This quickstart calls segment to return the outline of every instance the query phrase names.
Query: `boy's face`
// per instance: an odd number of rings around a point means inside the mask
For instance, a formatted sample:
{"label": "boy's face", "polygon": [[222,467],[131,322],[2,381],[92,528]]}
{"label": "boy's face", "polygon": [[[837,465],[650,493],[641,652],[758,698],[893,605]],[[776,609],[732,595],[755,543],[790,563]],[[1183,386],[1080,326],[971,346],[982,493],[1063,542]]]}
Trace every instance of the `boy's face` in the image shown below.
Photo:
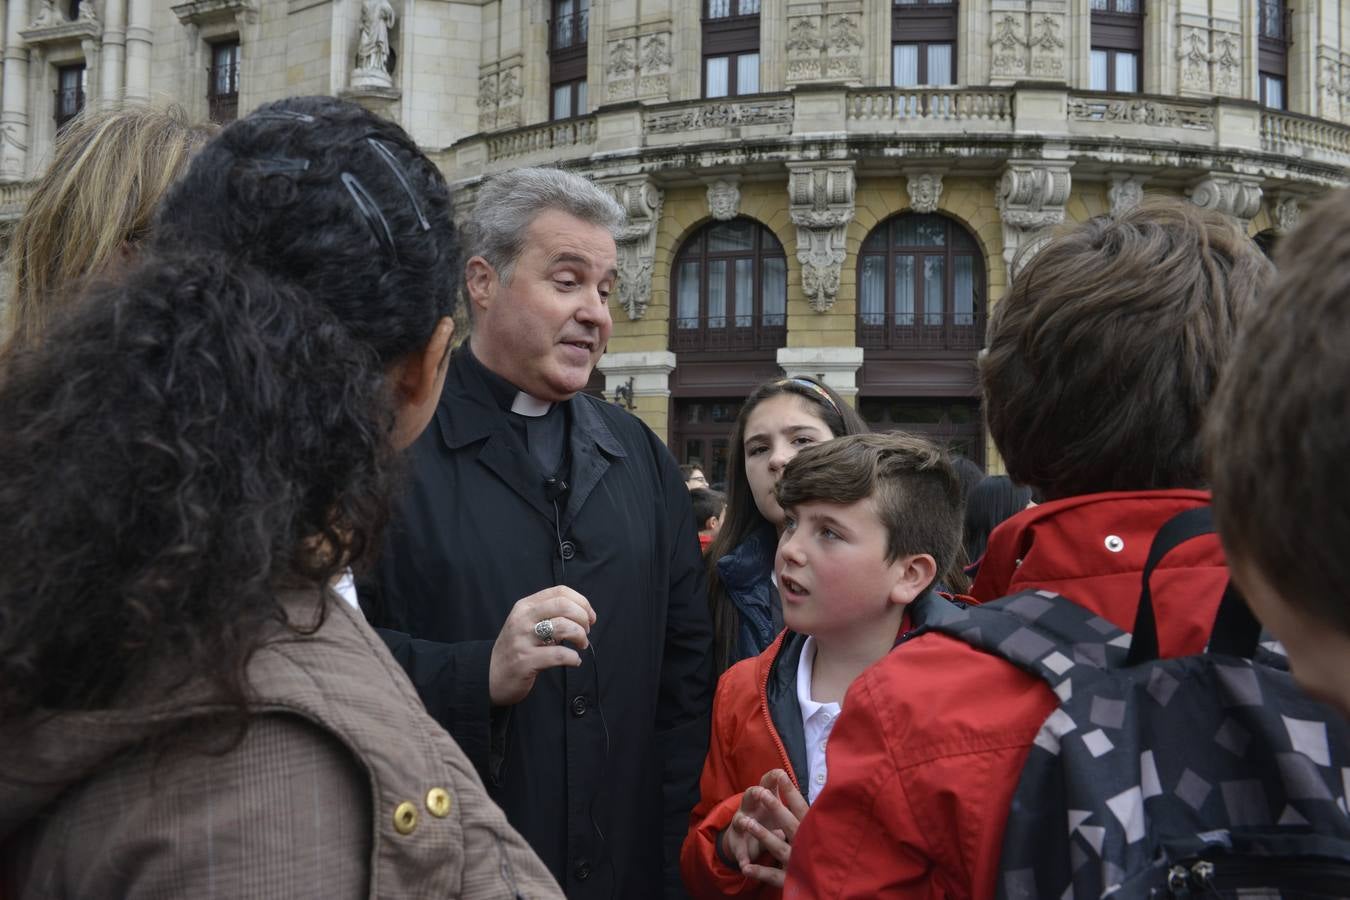
{"label": "boy's face", "polygon": [[1296,682],[1310,694],[1336,707],[1344,715],[1350,718],[1350,637],[1334,626],[1313,617],[1286,601],[1256,567],[1242,560],[1233,560],[1231,567],[1232,575],[1253,612],[1261,622],[1283,645],[1289,656],[1291,672]]}
{"label": "boy's face", "polygon": [[855,634],[890,620],[898,605],[908,603],[926,586],[932,575],[920,582],[923,573],[913,573],[912,560],[928,557],[903,557],[893,562],[886,562],[887,533],[871,497],[845,504],[822,501],[808,501],[785,511],[785,521],[775,560],[785,624],[795,632],[820,636]]}

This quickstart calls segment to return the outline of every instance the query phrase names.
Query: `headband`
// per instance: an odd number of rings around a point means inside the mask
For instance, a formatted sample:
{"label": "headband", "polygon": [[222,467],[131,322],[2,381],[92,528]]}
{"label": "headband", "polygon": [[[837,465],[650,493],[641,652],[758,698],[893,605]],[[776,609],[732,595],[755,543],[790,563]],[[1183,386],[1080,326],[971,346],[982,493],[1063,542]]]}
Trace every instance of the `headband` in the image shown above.
{"label": "headband", "polygon": [[791,383],[809,389],[817,395],[838,415],[842,418],[842,413],[835,401],[825,389],[820,385],[807,379],[794,377],[785,379],[778,383],[783,384]]}

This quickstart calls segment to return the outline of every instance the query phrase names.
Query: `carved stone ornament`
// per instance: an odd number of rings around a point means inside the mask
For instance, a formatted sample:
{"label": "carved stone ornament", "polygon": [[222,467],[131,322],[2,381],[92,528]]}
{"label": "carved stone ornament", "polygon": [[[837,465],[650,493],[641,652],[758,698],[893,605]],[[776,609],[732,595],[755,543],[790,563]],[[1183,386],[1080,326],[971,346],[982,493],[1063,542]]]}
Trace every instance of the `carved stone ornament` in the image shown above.
{"label": "carved stone ornament", "polygon": [[650,298],[656,234],[663,203],[663,193],[646,175],[637,178],[611,182],[603,185],[617,200],[627,216],[627,222],[616,236],[619,275],[616,288],[619,300],[631,320],[641,319],[645,314]]}
{"label": "carved stone ornament", "polygon": [[98,17],[96,7],[94,0],[81,0],[78,7],[78,20],[97,23]]}
{"label": "carved stone ornament", "polygon": [[823,42],[820,38],[818,20],[812,17],[803,17],[795,20],[789,28],[789,33],[786,48],[790,53],[799,55],[816,53],[824,47]]}
{"label": "carved stone ornament", "polygon": [[1145,176],[1125,174],[1111,174],[1110,179],[1110,186],[1108,190],[1108,196],[1111,216],[1117,217],[1138,206],[1143,201],[1143,186]]}
{"label": "carved stone ornament", "polygon": [[707,200],[710,213],[713,218],[720,221],[726,221],[735,218],[739,212],[740,194],[737,182],[732,179],[723,179],[715,180],[707,186]]}
{"label": "carved stone ornament", "polygon": [[1148,100],[1119,100],[1075,97],[1069,101],[1069,114],[1073,119],[1091,121],[1118,122],[1155,127],[1167,127],[1200,130],[1214,130],[1212,107],[1184,103],[1171,104]]}
{"label": "carved stone ornament", "polygon": [[863,42],[857,20],[852,14],[837,15],[831,20],[829,28],[830,40],[830,45],[836,52],[849,52],[862,48]]}
{"label": "carved stone ornament", "polygon": [[943,189],[941,173],[929,172],[912,174],[908,176],[907,187],[912,210],[919,213],[928,214],[936,212],[941,194]]}
{"label": "carved stone ornament", "polygon": [[495,74],[485,74],[480,76],[477,103],[479,109],[495,109],[498,101],[497,92],[497,78]]}
{"label": "carved stone ornament", "polygon": [[1062,75],[1064,66],[1064,41],[1060,34],[1063,24],[1061,17],[1054,15],[1044,14],[1035,19],[1032,29],[1032,36],[1028,46],[1032,52],[1032,73],[1038,76],[1057,77]]}
{"label": "carved stone ornament", "polygon": [[1214,51],[1213,56],[1214,87],[1216,92],[1227,95],[1236,95],[1239,89],[1241,60],[1238,35],[1228,32],[1216,31],[1213,36]]}
{"label": "carved stone ornament", "polygon": [[1188,190],[1189,199],[1199,207],[1215,210],[1234,217],[1245,226],[1259,212],[1263,193],[1259,181],[1230,175],[1211,173]]}
{"label": "carved stone ornament", "polygon": [[636,67],[635,41],[626,39],[612,43],[610,49],[609,60],[606,71],[613,78],[629,77],[635,73]]}
{"label": "carved stone ornament", "polygon": [[802,288],[813,309],[818,312],[829,311],[838,296],[841,269],[845,255],[845,232],[854,215],[854,163],[826,163],[789,163],[790,216],[797,229],[797,258],[801,266]]}
{"label": "carved stone ornament", "polygon": [[1207,29],[1186,26],[1183,30],[1177,53],[1181,66],[1181,81],[1183,86],[1192,90],[1208,91],[1210,87],[1208,68],[1211,58],[1209,53]]}
{"label": "carved stone ornament", "polygon": [[1026,62],[1022,51],[1028,46],[1022,35],[1023,22],[1021,16],[1005,12],[1001,17],[995,20],[991,30],[990,45],[993,49],[993,66],[994,74],[1003,75],[1015,75],[1024,74],[1026,70]]}
{"label": "carved stone ornament", "polygon": [[65,20],[57,8],[56,0],[43,0],[41,7],[37,15],[29,25],[29,29],[38,29],[62,24]]}
{"label": "carved stone ornament", "polygon": [[1297,228],[1301,215],[1300,205],[1296,198],[1287,196],[1280,199],[1274,208],[1274,215],[1277,231],[1282,235],[1289,234]]}
{"label": "carved stone ornament", "polygon": [[1010,271],[1023,245],[1038,231],[1063,222],[1071,185],[1070,171],[1071,163],[1015,160],[1008,163],[998,187],[997,204],[1003,225],[1004,245],[1003,255]]}
{"label": "carved stone ornament", "polygon": [[661,109],[643,112],[643,129],[649,133],[677,133],[708,128],[772,124],[791,124],[793,115],[793,102],[791,98],[773,98],[761,100],[748,100],[736,102],[702,102],[695,105],[672,109]]}
{"label": "carved stone ornament", "polygon": [[351,77],[351,86],[355,89],[373,87],[388,88],[394,86],[390,73],[390,32],[397,22],[397,16],[389,0],[364,0],[361,9],[361,27],[356,59],[356,66]]}
{"label": "carved stone ornament", "polygon": [[672,63],[672,58],[669,48],[667,35],[662,33],[648,35],[642,42],[640,56],[640,66],[644,73],[667,69]]}
{"label": "carved stone ornament", "polygon": [[37,16],[20,35],[29,46],[36,48],[79,40],[88,53],[101,44],[102,30],[92,0],[85,0],[80,4],[76,18],[68,20],[58,8],[53,0],[45,0]]}

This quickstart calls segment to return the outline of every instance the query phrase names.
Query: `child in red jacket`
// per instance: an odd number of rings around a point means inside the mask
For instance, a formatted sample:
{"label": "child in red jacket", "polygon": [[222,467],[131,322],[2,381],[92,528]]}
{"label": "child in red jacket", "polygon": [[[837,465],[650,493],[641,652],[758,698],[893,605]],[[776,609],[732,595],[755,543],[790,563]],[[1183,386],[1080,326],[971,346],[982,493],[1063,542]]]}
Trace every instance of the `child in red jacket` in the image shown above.
{"label": "child in red jacket", "polygon": [[712,742],[701,780],[701,792],[680,857],[685,883],[693,897],[778,896],[795,827],[826,781],[825,746],[845,693],[854,678],[893,647],[911,603],[947,603],[931,591],[933,581],[953,560],[962,534],[960,481],[945,454],[926,440],[901,433],[846,436],[804,449],[789,462],[775,490],[787,517],[774,564],[786,628],[763,654],[736,664],[721,678],[714,703]]}

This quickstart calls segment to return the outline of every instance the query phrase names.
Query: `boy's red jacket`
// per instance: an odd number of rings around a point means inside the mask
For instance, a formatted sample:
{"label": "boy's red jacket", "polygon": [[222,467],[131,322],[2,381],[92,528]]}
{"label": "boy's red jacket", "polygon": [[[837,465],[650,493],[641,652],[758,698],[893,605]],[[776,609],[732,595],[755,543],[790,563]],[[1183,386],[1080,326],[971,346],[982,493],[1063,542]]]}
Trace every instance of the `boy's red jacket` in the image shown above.
{"label": "boy's red jacket", "polygon": [[746,788],[758,784],[764,773],[781,767],[800,785],[786,747],[772,720],[767,693],[770,672],[789,631],[782,631],[761,655],[735,663],[720,679],[715,696],[710,747],[700,782],[700,800],[691,813],[691,827],[682,846],[680,864],[685,885],[692,898],[748,897],[777,899],[782,893],[729,867],[717,856],[716,841],[719,833],[728,827]]}
{"label": "boy's red jacket", "polygon": [[[941,634],[928,634],[904,644],[853,682],[828,744],[829,781],[795,837],[785,893],[787,898],[992,898],[1008,809],[1033,738],[1059,701],[1043,682],[999,659]],[[1208,503],[1208,493],[1188,489],[1087,495],[1051,502],[1018,514],[994,531],[971,593],[982,603],[1032,586],[1060,592],[1127,631],[1132,630],[1144,563],[1156,530],[1176,513]],[[1162,656],[1201,652],[1229,575],[1217,539],[1208,535],[1186,543],[1167,556],[1156,569],[1152,584]]]}

